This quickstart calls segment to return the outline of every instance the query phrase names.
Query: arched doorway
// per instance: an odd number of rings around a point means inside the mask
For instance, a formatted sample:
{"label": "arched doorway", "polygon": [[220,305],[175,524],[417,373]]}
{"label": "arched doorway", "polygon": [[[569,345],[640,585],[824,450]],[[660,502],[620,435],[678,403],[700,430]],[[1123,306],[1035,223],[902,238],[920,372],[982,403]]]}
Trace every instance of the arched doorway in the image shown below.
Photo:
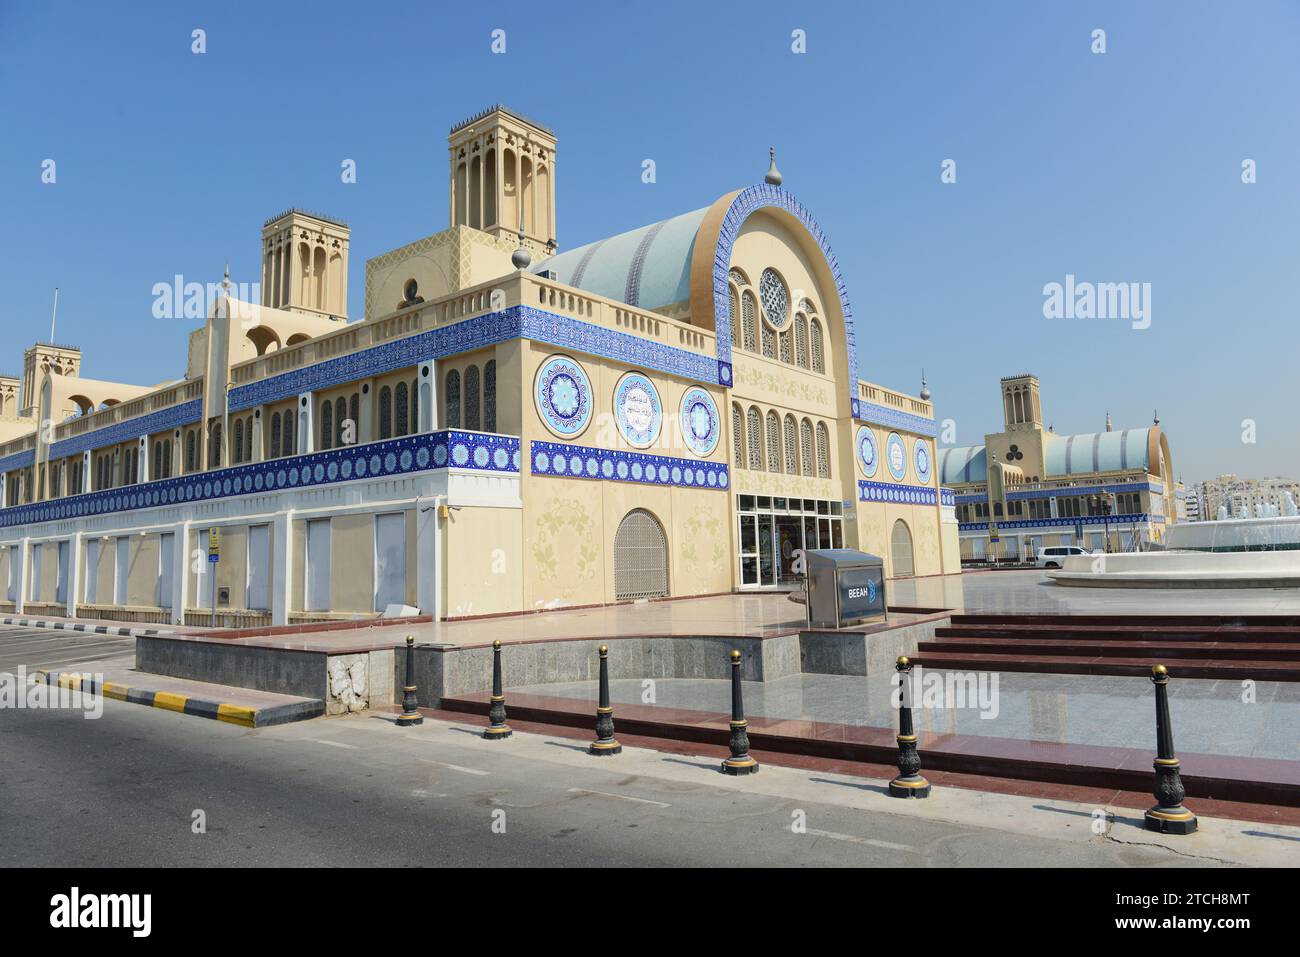
{"label": "arched doorway", "polygon": [[912,535],[909,528],[904,520],[898,519],[894,524],[891,534],[891,560],[893,577],[909,577],[914,575]]}
{"label": "arched doorway", "polygon": [[620,523],[614,540],[614,561],[616,601],[667,596],[668,592],[666,538],[661,525],[647,510],[635,509],[627,514]]}

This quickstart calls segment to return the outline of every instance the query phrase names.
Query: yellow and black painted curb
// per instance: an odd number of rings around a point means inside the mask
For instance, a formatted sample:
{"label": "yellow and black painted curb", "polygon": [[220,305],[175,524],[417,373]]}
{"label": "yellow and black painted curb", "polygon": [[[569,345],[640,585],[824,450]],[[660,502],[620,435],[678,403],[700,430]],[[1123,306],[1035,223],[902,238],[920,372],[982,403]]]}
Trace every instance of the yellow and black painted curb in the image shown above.
{"label": "yellow and black painted curb", "polygon": [[120,683],[97,680],[96,676],[77,672],[40,671],[35,674],[36,680],[53,686],[189,715],[208,718],[248,728],[257,728],[312,718],[324,713],[324,701],[310,700],[258,708],[197,698],[173,692],[134,689]]}
{"label": "yellow and black painted curb", "polygon": [[0,617],[0,625],[10,625],[24,627],[34,627],[122,637],[152,637],[173,634],[171,630],[162,630],[151,628],[137,628],[102,625],[74,621],[10,616]]}

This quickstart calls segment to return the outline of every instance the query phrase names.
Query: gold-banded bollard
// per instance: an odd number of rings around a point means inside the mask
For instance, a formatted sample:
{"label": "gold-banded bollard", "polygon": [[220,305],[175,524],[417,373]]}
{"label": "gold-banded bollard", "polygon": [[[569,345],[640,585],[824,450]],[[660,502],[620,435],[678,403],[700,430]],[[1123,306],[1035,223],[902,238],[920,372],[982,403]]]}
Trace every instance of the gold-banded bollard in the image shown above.
{"label": "gold-banded bollard", "polygon": [[621,753],[621,746],[614,736],[615,731],[613,717],[613,711],[610,701],[608,670],[608,646],[603,644],[599,648],[599,698],[596,723],[597,738],[589,747],[589,753],[598,756],[615,755]]}
{"label": "gold-banded bollard", "polygon": [[931,793],[931,783],[919,773],[921,767],[912,715],[912,664],[907,656],[899,656],[896,663],[896,670],[900,677],[900,725],[897,737],[899,775],[888,783],[888,792],[891,796],[907,798],[927,798]]}
{"label": "gold-banded bollard", "polygon": [[1169,672],[1164,665],[1155,665],[1152,670],[1152,681],[1155,687],[1156,706],[1157,754],[1154,762],[1155,780],[1153,794],[1158,804],[1144,814],[1145,829],[1166,833],[1186,835],[1197,831],[1197,817],[1182,805],[1186,792],[1180,777],[1180,764],[1175,754],[1168,703]]}
{"label": "gold-banded bollard", "polygon": [[501,740],[512,735],[512,730],[506,722],[505,698],[503,691],[501,652],[502,644],[500,640],[493,640],[493,685],[488,716],[490,723],[483,733],[483,738],[489,740]]}
{"label": "gold-banded bollard", "polygon": [[413,648],[415,640],[414,636],[408,635],[406,639],[406,666],[405,683],[403,689],[403,710],[397,719],[396,724],[403,727],[422,724],[423,720],[417,709],[417,690],[414,678]]}
{"label": "gold-banded bollard", "polygon": [[747,734],[747,722],[744,716],[740,673],[741,655],[740,650],[732,650],[730,654],[731,670],[732,704],[730,727],[730,746],[731,756],[722,762],[721,769],[725,774],[738,775],[757,773],[760,765],[749,753],[749,742]]}

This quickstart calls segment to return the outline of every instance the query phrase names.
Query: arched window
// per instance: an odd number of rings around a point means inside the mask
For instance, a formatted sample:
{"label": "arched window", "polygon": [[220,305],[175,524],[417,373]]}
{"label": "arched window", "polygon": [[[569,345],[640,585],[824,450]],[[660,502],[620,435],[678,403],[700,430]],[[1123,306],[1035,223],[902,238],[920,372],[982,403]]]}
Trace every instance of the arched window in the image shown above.
{"label": "arched window", "polygon": [[829,434],[825,423],[819,422],[816,427],[817,471],[819,478],[831,478],[829,440]]}
{"label": "arched window", "polygon": [[909,577],[914,574],[913,553],[913,543],[909,527],[903,519],[898,519],[894,524],[891,531],[890,551],[893,577]]}
{"label": "arched window", "polygon": [[209,468],[216,468],[221,466],[222,462],[222,427],[219,422],[213,424],[210,431],[209,450]]}
{"label": "arched window", "polygon": [[483,391],[483,430],[489,432],[496,432],[497,428],[496,417],[496,360],[489,360],[484,366]]}
{"label": "arched window", "polygon": [[782,452],[780,429],[780,420],[776,412],[768,411],[766,418],[766,432],[768,471],[773,472],[782,472],[781,456]]}
{"label": "arched window", "polygon": [[791,347],[791,335],[789,330],[778,333],[779,351],[779,356],[782,362],[793,363]]}
{"label": "arched window", "polygon": [[465,370],[464,383],[464,402],[465,410],[464,427],[468,430],[479,431],[481,426],[480,415],[480,398],[479,394],[480,382],[478,365],[471,365]]}
{"label": "arched window", "polygon": [[810,333],[812,365],[813,371],[825,374],[825,362],[823,336],[821,323],[814,318],[811,323],[811,329]]}
{"label": "arched window", "polygon": [[418,379],[413,379],[410,385],[410,421],[409,434],[416,434],[419,430],[419,384]]}
{"label": "arched window", "polygon": [[385,386],[380,389],[378,406],[379,424],[379,439],[384,440],[392,438],[392,391],[390,387]]}
{"label": "arched window", "polygon": [[278,411],[271,416],[271,435],[270,458],[278,458],[281,454],[281,414]]}
{"label": "arched window", "polygon": [[759,412],[756,407],[751,407],[747,414],[747,431],[748,465],[751,470],[761,471],[764,466],[762,442],[762,420]]}
{"label": "arched window", "polygon": [[762,355],[767,358],[776,359],[775,334],[764,322],[761,326]]}
{"label": "arched window", "polygon": [[160,441],[153,442],[152,457],[152,464],[151,479],[157,480],[164,477],[163,473],[162,456],[163,447]]}
{"label": "arched window", "polygon": [[616,600],[621,601],[668,596],[668,588],[666,536],[660,523],[648,512],[642,509],[634,509],[625,516],[617,528],[614,539],[614,571]]}
{"label": "arched window", "polygon": [[800,313],[796,317],[794,328],[795,361],[797,365],[805,369],[809,367],[808,346],[808,323],[804,314]]}
{"label": "arched window", "polygon": [[745,464],[743,414],[739,405],[733,403],[732,414],[732,430],[734,449],[734,463],[737,468],[743,468]]}
{"label": "arched window", "polygon": [[319,432],[320,430],[319,449],[326,450],[333,448],[334,431],[333,426],[333,404],[330,400],[326,400],[321,403]]}
{"label": "arched window", "polygon": [[815,467],[813,431],[811,423],[808,419],[803,419],[800,426],[800,446],[802,465],[802,474],[809,477],[813,476]]}
{"label": "arched window", "polygon": [[752,293],[747,290],[742,295],[742,340],[743,348],[747,351],[753,352],[757,350],[756,327],[756,301]]}
{"label": "arched window", "polygon": [[197,451],[197,438],[195,430],[187,430],[185,442],[185,472],[192,473],[198,468]]}
{"label": "arched window", "polygon": [[445,383],[446,427],[451,428],[460,428],[460,409],[461,387],[459,371],[453,369],[447,373]]}
{"label": "arched window", "polygon": [[335,400],[334,406],[335,424],[335,447],[341,447],[345,444],[344,440],[345,434],[350,434],[351,430],[347,428],[348,417],[347,403],[345,397],[340,397]]}
{"label": "arched window", "polygon": [[355,392],[350,396],[349,403],[349,417],[352,422],[351,444],[357,444],[359,433],[359,394]]}
{"label": "arched window", "polygon": [[170,478],[173,472],[172,457],[172,439],[166,439],[162,444],[163,448],[162,459],[162,468],[160,477],[165,478]]}
{"label": "arched window", "polygon": [[283,444],[282,448],[284,456],[292,456],[297,454],[295,414],[292,410],[285,412],[283,423]]}
{"label": "arched window", "polygon": [[791,415],[786,415],[784,422],[784,443],[786,472],[793,475],[799,474],[799,467],[797,447],[798,441],[796,419]]}
{"label": "arched window", "polygon": [[395,387],[393,400],[395,409],[394,436],[399,437],[409,434],[409,386],[404,382],[399,382]]}

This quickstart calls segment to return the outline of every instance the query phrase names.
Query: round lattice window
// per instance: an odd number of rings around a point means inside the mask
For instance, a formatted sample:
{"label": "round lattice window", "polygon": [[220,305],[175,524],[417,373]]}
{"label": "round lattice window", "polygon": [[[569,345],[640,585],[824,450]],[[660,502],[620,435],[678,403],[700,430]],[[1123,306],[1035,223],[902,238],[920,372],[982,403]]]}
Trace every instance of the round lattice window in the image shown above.
{"label": "round lattice window", "polygon": [[785,326],[789,318],[789,293],[783,280],[775,270],[768,268],[763,271],[760,281],[760,294],[764,310],[769,322],[778,329]]}

